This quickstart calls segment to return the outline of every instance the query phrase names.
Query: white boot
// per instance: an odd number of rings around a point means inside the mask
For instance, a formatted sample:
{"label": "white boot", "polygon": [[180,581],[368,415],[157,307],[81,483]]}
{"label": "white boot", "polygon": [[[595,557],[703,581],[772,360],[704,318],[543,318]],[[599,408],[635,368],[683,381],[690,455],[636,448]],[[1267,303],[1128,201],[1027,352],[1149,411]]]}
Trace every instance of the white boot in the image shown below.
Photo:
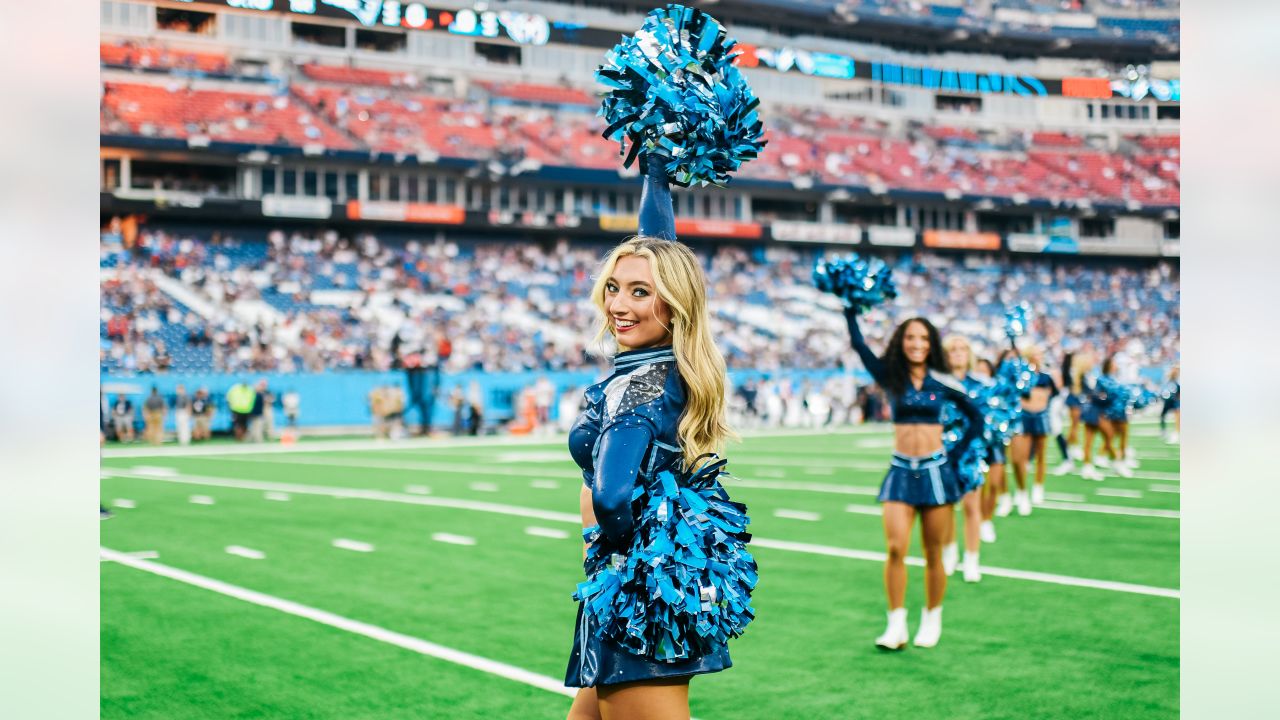
{"label": "white boot", "polygon": [[1014,500],[1019,516],[1029,516],[1032,510],[1030,498],[1028,494],[1025,490],[1020,490],[1016,492]]}
{"label": "white boot", "polygon": [[980,526],[980,538],[982,543],[995,543],[997,539],[995,527],[993,522],[989,520],[982,522]]}
{"label": "white boot", "polygon": [[998,517],[1006,517],[1011,513],[1013,504],[1011,497],[1007,492],[998,496],[996,507],[993,514]]}
{"label": "white boot", "polygon": [[976,583],[981,581],[982,577],[979,564],[979,552],[966,552],[963,561],[963,578],[965,582],[972,583]]}
{"label": "white boot", "polygon": [[927,648],[936,646],[940,638],[942,627],[942,605],[932,609],[922,609],[920,625],[913,641],[914,646]]}
{"label": "white boot", "polygon": [[1113,469],[1121,476],[1127,478],[1133,478],[1133,471],[1130,465],[1125,460],[1118,460],[1113,463]]}
{"label": "white boot", "polygon": [[1081,473],[1082,478],[1086,480],[1097,481],[1103,481],[1105,476],[1091,463],[1086,463],[1083,467]]}
{"label": "white boot", "polygon": [[1073,460],[1078,461],[1083,461],[1083,449],[1079,446],[1071,446],[1068,450],[1068,457]]}
{"label": "white boot", "polygon": [[1179,433],[1176,431],[1170,433],[1167,437],[1166,442],[1169,444],[1179,444]]}
{"label": "white boot", "polygon": [[1134,447],[1130,446],[1125,449],[1125,460],[1128,461],[1136,466],[1136,451]]}
{"label": "white boot", "polygon": [[1107,457],[1103,455],[1099,455],[1099,456],[1095,458],[1094,463],[1098,468],[1109,468],[1111,465],[1111,460]]}
{"label": "white boot", "polygon": [[1056,467],[1054,469],[1052,473],[1055,476],[1064,476],[1074,471],[1075,467],[1074,461],[1072,459],[1068,458]]}
{"label": "white boot", "polygon": [[951,576],[956,570],[959,560],[959,552],[957,543],[954,542],[944,546],[942,550],[942,559],[944,572],[947,576]]}
{"label": "white boot", "polygon": [[887,626],[885,632],[875,640],[875,644],[882,649],[891,650],[899,650],[905,647],[908,641],[909,633],[907,625],[907,612],[905,608],[898,608],[887,612]]}
{"label": "white boot", "polygon": [[1045,487],[1041,484],[1033,484],[1031,491],[1031,501],[1033,505],[1042,505],[1045,501]]}

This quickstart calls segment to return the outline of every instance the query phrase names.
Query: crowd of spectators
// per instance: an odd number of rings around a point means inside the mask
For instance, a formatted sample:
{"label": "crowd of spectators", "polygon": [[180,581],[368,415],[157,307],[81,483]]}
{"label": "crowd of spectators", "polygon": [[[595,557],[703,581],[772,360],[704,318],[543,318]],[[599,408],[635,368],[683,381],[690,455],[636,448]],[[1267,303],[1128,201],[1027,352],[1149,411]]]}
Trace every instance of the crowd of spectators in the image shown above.
{"label": "crowd of spectators", "polygon": [[[594,274],[608,246],[598,243],[384,239],[365,233],[349,237],[331,230],[313,234],[272,230],[256,241],[219,234],[207,239],[156,228],[142,230],[128,249],[113,235],[103,240],[102,367],[108,373],[164,372],[174,342],[205,350],[191,370],[300,372],[333,369],[390,369],[403,367],[406,358],[444,370],[525,371],[594,368],[605,351],[594,342],[598,315],[588,298]],[[1147,367],[1177,363],[1179,328],[1179,279],[1177,267],[1166,262],[1071,261],[969,254],[959,257],[916,250],[891,257],[900,295],[893,305],[869,312],[866,330],[874,346],[886,339],[894,322],[915,314],[931,318],[942,331],[969,335],[979,353],[998,353],[1005,307],[1017,302],[1030,303],[1034,320],[1029,338],[1044,344],[1051,355],[1086,347],[1103,354],[1125,346]],[[731,368],[770,370],[857,367],[835,299],[815,291],[809,277],[820,250],[781,246],[699,246],[708,280],[714,332]],[[163,285],[203,314],[182,305],[159,288]]]}

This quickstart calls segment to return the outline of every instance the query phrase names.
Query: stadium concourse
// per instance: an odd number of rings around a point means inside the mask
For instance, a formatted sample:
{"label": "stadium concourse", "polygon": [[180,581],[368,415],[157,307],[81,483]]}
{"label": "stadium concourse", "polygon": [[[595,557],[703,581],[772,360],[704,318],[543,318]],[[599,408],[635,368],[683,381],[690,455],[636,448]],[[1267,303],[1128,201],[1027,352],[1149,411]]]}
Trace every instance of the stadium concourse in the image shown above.
{"label": "stadium concourse", "polygon": [[[571,705],[564,670],[575,628],[573,588],[583,579],[582,474],[564,436],[584,408],[583,389],[612,373],[612,347],[595,342],[600,314],[589,296],[607,253],[642,224],[641,174],[606,130],[596,69],[657,3],[617,0],[462,3],[101,0],[100,271],[102,674],[102,718],[563,718]],[[712,335],[728,366],[727,420],[743,437],[729,444],[724,488],[747,507],[759,582],[750,597],[756,620],[731,646],[734,668],[695,679],[688,706],[697,718],[1166,718],[1179,712],[1180,458],[1177,444],[1180,347],[1180,25],[1178,0],[721,0],[703,4],[740,43],[735,63],[759,99],[766,146],[722,187],[675,188],[675,230],[704,271]],[[903,450],[887,393],[850,345],[854,326],[879,354],[905,319],[920,316],[997,367],[1014,339],[1025,357],[1044,356],[1021,410],[1045,401],[1047,460],[1019,464],[1030,429],[978,464],[988,470],[983,509],[964,502],[942,560],[950,579],[945,635],[891,654],[873,647],[885,619],[888,511],[876,501],[889,464],[938,458]],[[819,290],[814,266],[854,252],[890,267],[898,293],[847,326],[843,298]],[[906,555],[911,629],[925,603],[923,534]],[[1105,382],[1122,401],[1080,426],[1071,398],[1093,405]],[[921,396],[953,384],[926,375]],[[1030,321],[1018,334],[1008,320],[1023,311]]]}

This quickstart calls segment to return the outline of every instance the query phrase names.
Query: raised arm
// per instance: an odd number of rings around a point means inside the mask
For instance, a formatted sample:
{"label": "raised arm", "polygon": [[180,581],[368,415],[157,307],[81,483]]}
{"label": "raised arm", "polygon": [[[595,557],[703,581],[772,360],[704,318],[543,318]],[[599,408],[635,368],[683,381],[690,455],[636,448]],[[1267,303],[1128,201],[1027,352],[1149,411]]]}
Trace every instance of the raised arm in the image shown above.
{"label": "raised arm", "polygon": [[867,370],[877,382],[883,387],[886,375],[886,371],[882,360],[868,346],[858,324],[856,308],[846,307],[844,312],[850,336],[851,346],[858,354]]}

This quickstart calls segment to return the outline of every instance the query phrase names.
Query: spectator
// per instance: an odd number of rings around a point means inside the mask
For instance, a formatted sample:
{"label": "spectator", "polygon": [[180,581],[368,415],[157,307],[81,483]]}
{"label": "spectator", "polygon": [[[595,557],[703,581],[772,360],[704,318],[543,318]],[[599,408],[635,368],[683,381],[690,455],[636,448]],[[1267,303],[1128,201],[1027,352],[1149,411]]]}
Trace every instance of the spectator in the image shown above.
{"label": "spectator", "polygon": [[144,423],[144,433],[146,441],[154,445],[162,444],[164,431],[164,423],[166,412],[166,404],[159,392],[157,386],[153,385],[150,392],[143,405]]}
{"label": "spectator", "polygon": [[298,420],[300,408],[300,394],[295,390],[289,390],[284,393],[282,397],[282,407],[288,427],[296,429]]}
{"label": "spectator", "polygon": [[234,436],[237,441],[243,441],[247,434],[250,418],[255,405],[256,395],[254,389],[242,381],[232,386],[226,394],[227,405],[232,414],[232,428]]}
{"label": "spectator", "polygon": [[121,442],[133,442],[135,438],[134,421],[135,423],[134,408],[131,401],[123,394],[118,394],[112,408],[111,417],[116,439]]}
{"label": "spectator", "polygon": [[213,407],[207,388],[202,387],[198,389],[192,400],[191,407],[193,426],[192,438],[196,441],[208,440],[211,436],[211,430]]}
{"label": "spectator", "polygon": [[192,404],[192,398],[186,392],[184,384],[177,384],[175,391],[175,396],[173,402],[175,422],[175,427],[179,444],[184,446],[190,444],[192,437],[192,421],[193,417]]}
{"label": "spectator", "polygon": [[268,403],[270,396],[266,379],[261,379],[256,385],[253,400],[248,419],[248,438],[250,442],[261,443],[267,439],[266,431],[267,421]]}

